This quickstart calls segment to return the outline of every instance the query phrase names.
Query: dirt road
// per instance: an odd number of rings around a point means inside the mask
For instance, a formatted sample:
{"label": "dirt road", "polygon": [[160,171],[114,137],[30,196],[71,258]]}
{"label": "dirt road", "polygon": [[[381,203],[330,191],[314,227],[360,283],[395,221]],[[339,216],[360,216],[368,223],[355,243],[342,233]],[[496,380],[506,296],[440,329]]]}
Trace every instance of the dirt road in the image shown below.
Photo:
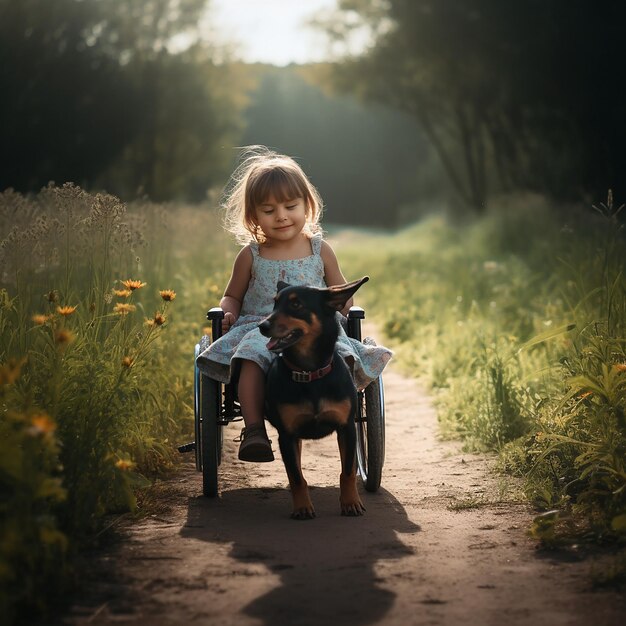
{"label": "dirt road", "polygon": [[61,623],[79,626],[109,624],[265,626],[338,624],[435,625],[616,625],[626,616],[626,598],[615,591],[590,591],[590,574],[596,557],[586,558],[582,551],[541,552],[525,534],[533,513],[521,504],[488,504],[498,499],[498,479],[489,474],[485,458],[460,453],[458,444],[438,442],[436,415],[427,397],[414,382],[389,369],[385,376],[387,415],[387,455],[382,488],[377,494],[363,494],[367,514],[359,519],[339,516],[338,487],[339,462],[335,438],[304,444],[303,464],[318,517],[311,521],[296,522],[289,519],[290,501],[281,460],[260,466],[236,461],[235,427],[227,428],[221,498],[211,501],[200,496],[200,477],[188,462],[177,479],[162,487],[163,512],[123,528],[125,540],[105,554],[96,555],[80,599]]}

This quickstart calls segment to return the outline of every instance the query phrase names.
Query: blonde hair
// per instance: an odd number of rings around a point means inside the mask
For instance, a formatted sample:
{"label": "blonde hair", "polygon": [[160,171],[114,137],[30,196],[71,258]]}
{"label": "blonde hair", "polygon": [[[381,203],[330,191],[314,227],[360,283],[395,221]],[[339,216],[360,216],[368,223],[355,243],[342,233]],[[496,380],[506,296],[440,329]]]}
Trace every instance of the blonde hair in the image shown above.
{"label": "blonde hair", "polygon": [[224,228],[234,235],[238,243],[245,244],[255,241],[261,244],[267,239],[256,221],[256,208],[271,196],[280,203],[302,197],[305,202],[305,210],[306,220],[304,232],[310,235],[322,232],[320,221],[323,208],[323,203],[319,193],[293,158],[275,152],[264,146],[255,145],[242,148],[239,164],[233,173],[225,189],[222,201]]}

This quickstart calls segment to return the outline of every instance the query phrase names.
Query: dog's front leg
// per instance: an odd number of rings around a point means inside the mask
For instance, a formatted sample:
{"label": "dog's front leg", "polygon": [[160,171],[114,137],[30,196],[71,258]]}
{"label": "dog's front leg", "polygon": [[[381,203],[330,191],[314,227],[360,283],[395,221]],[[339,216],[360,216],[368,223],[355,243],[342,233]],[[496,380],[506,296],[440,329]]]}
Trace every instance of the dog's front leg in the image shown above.
{"label": "dog's front leg", "polygon": [[360,499],[357,488],[356,473],[356,434],[354,422],[351,420],[344,426],[337,429],[337,436],[341,459],[342,469],[340,477],[340,496],[341,514],[348,516],[360,516],[365,512],[365,508]]}
{"label": "dog's front leg", "polygon": [[291,515],[292,519],[300,520],[311,519],[315,517],[315,512],[310,497],[307,483],[303,476],[301,468],[301,457],[302,441],[285,434],[280,434],[279,439],[279,446],[288,477],[293,501],[293,510]]}

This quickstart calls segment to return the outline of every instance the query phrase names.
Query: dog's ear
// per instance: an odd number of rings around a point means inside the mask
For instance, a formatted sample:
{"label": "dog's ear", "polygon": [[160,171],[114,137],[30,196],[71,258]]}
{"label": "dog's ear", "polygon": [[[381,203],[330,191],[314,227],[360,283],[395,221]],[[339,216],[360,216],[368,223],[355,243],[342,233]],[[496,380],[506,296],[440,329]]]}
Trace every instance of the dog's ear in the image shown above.
{"label": "dog's ear", "polygon": [[326,288],[326,303],[332,308],[341,311],[345,306],[347,302],[362,285],[369,280],[368,275],[358,280],[341,285],[336,285]]}
{"label": "dog's ear", "polygon": [[277,286],[277,293],[290,286],[289,284],[283,281],[278,281]]}

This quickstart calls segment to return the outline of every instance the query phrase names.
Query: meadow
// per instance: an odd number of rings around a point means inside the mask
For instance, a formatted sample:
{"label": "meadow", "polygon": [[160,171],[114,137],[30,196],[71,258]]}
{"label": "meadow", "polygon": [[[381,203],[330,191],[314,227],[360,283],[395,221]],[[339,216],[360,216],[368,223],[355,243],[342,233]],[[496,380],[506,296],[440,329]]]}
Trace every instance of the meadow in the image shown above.
{"label": "meadow", "polygon": [[430,388],[437,404],[442,436],[461,438],[467,450],[497,452],[499,470],[522,478],[525,497],[541,512],[530,532],[547,544],[586,539],[623,541],[626,536],[626,282],[624,267],[626,252],[623,224],[610,194],[607,201],[589,210],[566,208],[557,211],[540,198],[530,196],[508,203],[503,200],[495,211],[474,222],[452,222],[433,216],[393,236],[373,234],[342,247],[343,268],[353,277],[366,272],[373,279],[359,295],[370,306],[406,371],[422,378]]}
{"label": "meadow", "polygon": [[[49,599],[71,586],[75,554],[101,537],[122,512],[142,513],[137,500],[155,477],[166,475],[177,464],[176,444],[188,440],[192,429],[191,353],[204,328],[204,311],[218,302],[237,248],[223,235],[216,212],[208,208],[155,204],[143,199],[127,205],[110,195],[89,193],[69,183],[26,197],[9,190],[0,195],[0,483],[3,495],[0,534],[0,612],[11,617],[22,606],[44,610]],[[554,209],[531,195],[511,203],[502,200],[496,211],[472,222],[430,217],[397,233],[331,230],[345,275],[351,279],[367,273],[372,280],[358,297],[381,328],[403,369],[427,383],[437,403],[443,436],[462,438],[468,449],[496,451],[501,470],[522,478],[526,496],[543,514],[530,531],[547,543],[572,537],[618,541],[626,536],[626,279],[623,274],[624,234],[611,198],[595,210]]]}
{"label": "meadow", "polygon": [[7,190],[0,197],[1,262],[0,291],[0,488],[3,494],[0,545],[0,613],[10,616],[21,606],[37,610],[72,584],[75,553],[97,541],[121,512],[139,512],[136,499],[154,478],[171,470],[177,459],[176,445],[191,436],[193,415],[190,362],[194,344],[203,331],[204,311],[219,299],[230,262],[228,246],[211,211],[191,211],[140,201],[128,206],[108,194],[90,194],[69,183],[61,187],[49,186],[31,198]]}

